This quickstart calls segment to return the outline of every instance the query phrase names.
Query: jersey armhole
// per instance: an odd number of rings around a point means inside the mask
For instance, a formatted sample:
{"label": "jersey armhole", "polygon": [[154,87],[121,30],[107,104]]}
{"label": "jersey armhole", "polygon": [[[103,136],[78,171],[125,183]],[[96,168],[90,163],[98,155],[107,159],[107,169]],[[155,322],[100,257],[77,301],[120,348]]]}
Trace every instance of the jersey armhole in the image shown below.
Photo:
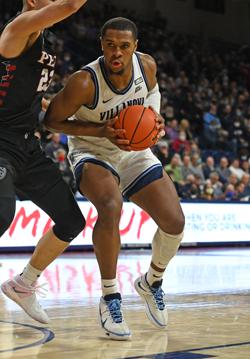
{"label": "jersey armhole", "polygon": [[97,106],[99,99],[99,86],[97,78],[95,71],[91,68],[87,66],[88,67],[83,67],[82,70],[87,71],[89,72],[94,83],[95,88],[95,92],[94,101],[92,105],[85,105],[83,106],[89,109],[94,110]]}
{"label": "jersey armhole", "polygon": [[146,74],[144,68],[140,55],[138,52],[135,52],[136,58],[137,56],[138,63],[144,79],[145,83],[147,87],[148,93],[150,90],[150,89]]}

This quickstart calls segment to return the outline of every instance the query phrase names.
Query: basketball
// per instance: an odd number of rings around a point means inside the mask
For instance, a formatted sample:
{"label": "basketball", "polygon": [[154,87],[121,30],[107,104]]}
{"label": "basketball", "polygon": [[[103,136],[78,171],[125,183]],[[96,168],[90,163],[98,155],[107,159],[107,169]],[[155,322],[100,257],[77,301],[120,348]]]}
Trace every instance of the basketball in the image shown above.
{"label": "basketball", "polygon": [[148,148],[154,145],[157,140],[158,131],[156,128],[156,116],[154,112],[151,108],[147,108],[141,105],[133,105],[135,106],[130,106],[122,110],[118,115],[118,119],[115,123],[114,127],[117,129],[123,129],[127,131],[124,137],[130,141],[130,145],[133,151],[138,151],[143,150]]}

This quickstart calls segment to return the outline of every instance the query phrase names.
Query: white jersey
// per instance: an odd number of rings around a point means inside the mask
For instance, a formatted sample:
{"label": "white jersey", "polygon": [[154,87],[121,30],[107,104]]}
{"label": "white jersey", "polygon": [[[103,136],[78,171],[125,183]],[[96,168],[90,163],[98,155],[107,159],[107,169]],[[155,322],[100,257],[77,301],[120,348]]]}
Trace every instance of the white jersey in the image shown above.
{"label": "white jersey", "polygon": [[[126,196],[130,197],[134,192],[138,191],[139,186],[144,186],[154,180],[162,177],[162,169],[160,161],[153,155],[150,149],[126,152],[121,150],[107,139],[90,136],[69,136],[69,159],[78,184],[85,163],[90,162],[104,167],[109,170],[119,179],[121,192]],[[76,119],[80,121],[97,123],[101,124],[108,120],[113,118],[118,115],[121,110],[131,105],[146,105],[146,99],[149,92],[147,81],[140,58],[140,54],[136,52],[133,56],[133,68],[132,77],[127,87],[123,91],[118,91],[112,84],[108,78],[104,64],[104,59],[102,56],[82,69],[90,72],[95,85],[95,97],[93,105],[90,107],[82,105],[75,115]]]}
{"label": "white jersey", "polygon": [[[91,107],[84,105],[76,112],[75,116],[77,120],[88,122],[92,122],[101,124],[108,120],[117,116],[121,110],[131,105],[144,105],[149,91],[146,77],[144,72],[142,63],[140,57],[140,53],[135,53],[133,56],[133,68],[132,77],[127,87],[121,91],[117,90],[112,84],[108,78],[104,63],[104,57],[100,57],[82,69],[89,72],[90,72],[95,85],[95,97],[93,105]],[[107,139],[89,136],[74,137],[70,136],[69,139],[69,151],[82,147],[83,142],[93,143],[107,149],[115,151],[120,150]]]}

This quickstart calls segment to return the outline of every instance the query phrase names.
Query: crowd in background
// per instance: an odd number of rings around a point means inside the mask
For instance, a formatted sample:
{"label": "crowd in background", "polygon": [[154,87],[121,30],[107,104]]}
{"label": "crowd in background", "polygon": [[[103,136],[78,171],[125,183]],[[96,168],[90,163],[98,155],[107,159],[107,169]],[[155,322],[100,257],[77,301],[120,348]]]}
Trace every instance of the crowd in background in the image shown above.
{"label": "crowd in background", "polygon": [[[139,51],[153,55],[158,65],[158,77],[162,98],[161,113],[165,121],[165,135],[152,149],[175,184],[181,199],[203,200],[250,201],[250,51],[250,47],[228,44],[188,35],[172,33],[167,29],[167,21],[156,12],[149,21],[130,13],[126,10],[120,11],[110,4],[101,2],[93,10],[89,4],[72,17],[55,26],[52,30],[57,34],[57,46],[58,61],[56,74],[47,96],[52,96],[61,89],[70,74],[101,55],[99,42],[100,28],[107,19],[116,16],[125,16],[135,21],[139,29]],[[39,134],[46,153],[57,163],[66,181],[75,189],[75,183],[67,159],[67,137],[60,134],[51,134],[43,130],[40,125]],[[0,3],[0,26],[10,18],[21,3],[16,0],[10,0],[5,4]]]}

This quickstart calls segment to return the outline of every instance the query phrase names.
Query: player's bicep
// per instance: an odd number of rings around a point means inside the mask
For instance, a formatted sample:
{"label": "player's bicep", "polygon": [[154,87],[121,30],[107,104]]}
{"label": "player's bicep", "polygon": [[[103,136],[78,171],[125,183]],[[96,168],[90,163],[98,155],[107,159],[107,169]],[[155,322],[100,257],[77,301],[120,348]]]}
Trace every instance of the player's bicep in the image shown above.
{"label": "player's bicep", "polygon": [[153,90],[157,84],[157,66],[155,61],[153,57],[149,55],[145,54],[144,53],[141,57],[145,73],[149,87],[149,91]]}
{"label": "player's bicep", "polygon": [[83,72],[78,72],[71,76],[66,85],[52,100],[49,107],[45,117],[45,124],[52,127],[53,123],[65,121],[68,118],[75,114],[80,107],[88,102],[90,97],[92,97],[91,90],[91,83],[89,84],[88,80]]}

